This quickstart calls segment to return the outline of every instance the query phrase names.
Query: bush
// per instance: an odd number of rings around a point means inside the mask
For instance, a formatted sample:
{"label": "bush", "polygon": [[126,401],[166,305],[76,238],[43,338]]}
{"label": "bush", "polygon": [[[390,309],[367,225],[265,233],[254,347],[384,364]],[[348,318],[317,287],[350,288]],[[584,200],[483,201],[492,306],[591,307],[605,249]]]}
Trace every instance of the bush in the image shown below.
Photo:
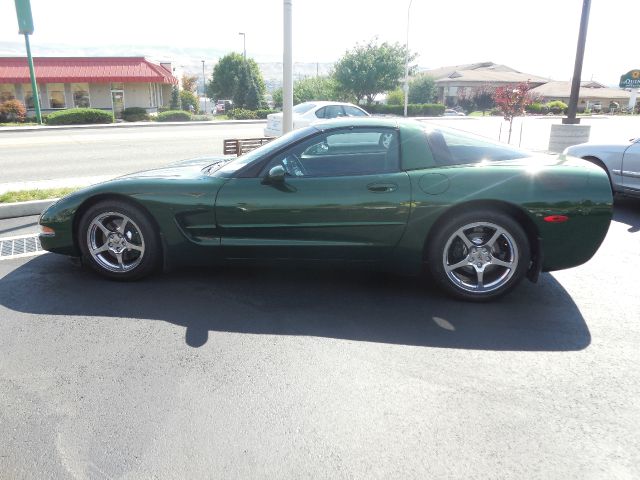
{"label": "bush", "polygon": [[8,100],[0,104],[0,122],[24,122],[26,117],[26,109],[23,103],[17,100],[13,99],[14,100]]}
{"label": "bush", "polygon": [[266,119],[269,114],[275,113],[278,111],[271,109],[260,109],[255,112],[258,119]]}
{"label": "bush", "polygon": [[124,109],[122,116],[123,120],[131,122],[149,120],[149,116],[145,108],[139,107],[130,107]]}
{"label": "bush", "polygon": [[[439,116],[443,114],[445,109],[445,106],[441,104],[409,104],[407,110],[408,116]],[[382,114],[402,116],[404,115],[404,105],[371,105],[362,107],[371,114]]]}
{"label": "bush", "polygon": [[541,114],[543,109],[543,107],[541,103],[536,102],[529,105],[525,106],[525,109],[527,113],[536,114]]}
{"label": "bush", "polygon": [[404,105],[404,92],[400,87],[394,90],[387,93],[386,103],[389,105]]}
{"label": "bush", "polygon": [[257,119],[258,117],[256,111],[249,110],[240,108],[236,108],[227,113],[227,117],[230,119],[240,120]]}
{"label": "bush", "polygon": [[63,110],[49,114],[46,119],[46,123],[49,125],[62,125],[85,124],[105,124],[114,122],[113,112],[90,108],[75,108],[71,109]]}
{"label": "bush", "polygon": [[[199,100],[197,96],[193,92],[186,90],[182,90],[180,93],[181,106],[182,110],[191,112],[195,113],[199,113],[200,108],[199,107]],[[193,107],[193,110],[190,108]]]}
{"label": "bush", "polygon": [[157,114],[157,122],[174,122],[191,121],[191,114],[188,112],[180,110],[170,110]]}
{"label": "bush", "polygon": [[546,106],[551,113],[555,114],[561,114],[566,112],[568,108],[567,104],[561,101],[557,100],[556,101],[552,101],[547,103]]}

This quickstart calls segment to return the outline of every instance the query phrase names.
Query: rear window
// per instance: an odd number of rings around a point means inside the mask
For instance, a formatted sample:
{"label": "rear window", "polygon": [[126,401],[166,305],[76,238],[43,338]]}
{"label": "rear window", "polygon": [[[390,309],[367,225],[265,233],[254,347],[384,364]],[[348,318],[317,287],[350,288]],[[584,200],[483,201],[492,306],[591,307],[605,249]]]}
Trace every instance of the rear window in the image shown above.
{"label": "rear window", "polygon": [[299,114],[303,114],[314,108],[317,104],[305,102],[297,105],[293,107],[292,111],[295,113]]}
{"label": "rear window", "polygon": [[484,161],[496,161],[518,159],[532,156],[531,154],[515,147],[472,134],[451,129],[438,127],[437,129],[425,129],[426,136],[434,158],[438,165],[474,164]]}

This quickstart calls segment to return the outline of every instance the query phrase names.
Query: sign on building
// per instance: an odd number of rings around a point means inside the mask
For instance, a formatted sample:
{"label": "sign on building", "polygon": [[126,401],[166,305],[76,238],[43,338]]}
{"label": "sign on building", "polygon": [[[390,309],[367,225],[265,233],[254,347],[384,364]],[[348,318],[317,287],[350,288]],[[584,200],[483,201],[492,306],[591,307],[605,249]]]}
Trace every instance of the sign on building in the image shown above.
{"label": "sign on building", "polygon": [[628,72],[620,77],[620,81],[619,86],[621,88],[640,88],[640,69],[636,69]]}

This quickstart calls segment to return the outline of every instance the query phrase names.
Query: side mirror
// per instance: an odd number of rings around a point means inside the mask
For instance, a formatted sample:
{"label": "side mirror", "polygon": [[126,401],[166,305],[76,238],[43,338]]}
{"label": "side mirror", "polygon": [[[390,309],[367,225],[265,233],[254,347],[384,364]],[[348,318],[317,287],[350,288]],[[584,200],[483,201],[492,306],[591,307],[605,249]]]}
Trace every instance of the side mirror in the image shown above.
{"label": "side mirror", "polygon": [[286,173],[284,167],[281,165],[276,165],[270,169],[265,179],[265,183],[275,184],[279,184],[284,183]]}

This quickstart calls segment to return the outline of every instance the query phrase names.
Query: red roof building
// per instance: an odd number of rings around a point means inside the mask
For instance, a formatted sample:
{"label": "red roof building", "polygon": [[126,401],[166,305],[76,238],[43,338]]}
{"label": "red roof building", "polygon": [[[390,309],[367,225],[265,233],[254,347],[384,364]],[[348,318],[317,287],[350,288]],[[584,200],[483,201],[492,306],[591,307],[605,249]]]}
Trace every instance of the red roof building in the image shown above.
{"label": "red roof building", "polygon": [[[141,107],[152,113],[169,103],[171,88],[179,82],[172,74],[171,65],[167,63],[158,64],[141,57],[34,57],[34,64],[40,99],[41,109],[45,111],[78,107],[89,107],[113,110],[117,117],[125,107]],[[33,109],[33,98],[27,59],[22,57],[0,57],[0,103],[9,99],[17,99],[25,103],[28,109]]]}

